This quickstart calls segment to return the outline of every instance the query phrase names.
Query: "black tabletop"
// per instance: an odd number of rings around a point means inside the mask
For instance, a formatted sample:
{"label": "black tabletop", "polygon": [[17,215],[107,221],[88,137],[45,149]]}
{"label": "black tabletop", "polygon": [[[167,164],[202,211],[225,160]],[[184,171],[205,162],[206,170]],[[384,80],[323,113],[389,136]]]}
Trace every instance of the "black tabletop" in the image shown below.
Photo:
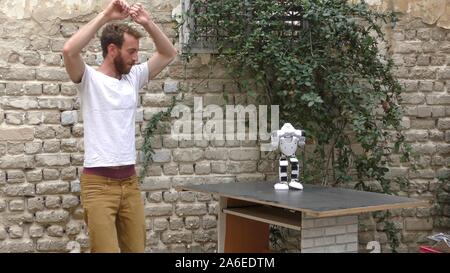
{"label": "black tabletop", "polygon": [[214,184],[186,185],[178,187],[179,190],[183,190],[194,191],[217,194],[221,196],[231,198],[295,210],[302,211],[317,217],[334,216],[353,214],[364,212],[423,206],[430,206],[427,201],[384,194],[354,190],[343,188],[326,187],[314,185],[304,185],[304,190],[275,190],[272,182],[242,182],[240,183],[224,183]]}

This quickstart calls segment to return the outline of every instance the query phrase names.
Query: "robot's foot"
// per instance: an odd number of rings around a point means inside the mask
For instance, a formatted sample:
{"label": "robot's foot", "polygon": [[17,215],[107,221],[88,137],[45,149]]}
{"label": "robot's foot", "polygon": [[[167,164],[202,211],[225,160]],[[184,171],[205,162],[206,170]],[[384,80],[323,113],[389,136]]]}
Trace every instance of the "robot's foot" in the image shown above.
{"label": "robot's foot", "polygon": [[293,181],[289,183],[289,187],[296,189],[301,190],[303,189],[303,185],[299,182],[295,181]]}
{"label": "robot's foot", "polygon": [[274,186],[275,189],[278,190],[289,190],[289,187],[287,183],[276,183]]}

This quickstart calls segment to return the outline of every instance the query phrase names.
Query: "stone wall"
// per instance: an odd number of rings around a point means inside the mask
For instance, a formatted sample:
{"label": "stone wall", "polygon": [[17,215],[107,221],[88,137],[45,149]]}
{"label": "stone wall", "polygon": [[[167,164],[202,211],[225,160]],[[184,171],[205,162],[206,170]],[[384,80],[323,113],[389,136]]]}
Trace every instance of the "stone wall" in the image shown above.
{"label": "stone wall", "polygon": [[[69,81],[63,66],[61,49],[64,43],[79,27],[87,23],[102,7],[102,1],[58,1],[54,0],[40,1],[27,0],[15,1],[6,0],[0,3],[0,177],[0,252],[48,252],[87,251],[89,243],[79,197],[79,180],[83,159],[83,128],[76,89]],[[153,145],[156,150],[154,161],[142,185],[147,225],[147,252],[212,252],[216,250],[217,234],[217,199],[211,195],[175,191],[174,186],[186,183],[221,182],[240,182],[260,180],[275,180],[275,163],[264,159],[254,141],[178,141],[171,139],[168,131],[154,138]],[[402,194],[433,201],[436,191],[438,174],[448,172],[450,148],[450,96],[447,90],[450,74],[446,69],[450,61],[450,32],[433,23],[427,25],[422,18],[405,14],[393,33],[389,36],[393,45],[393,57],[399,65],[397,76],[406,85],[405,102],[407,113],[405,120],[407,137],[422,156],[423,168],[416,174],[397,161],[392,165],[391,175],[409,175],[413,184],[408,192]],[[181,89],[190,91],[186,94],[186,104],[192,104],[194,95],[202,96],[205,104],[225,104],[222,94],[225,90],[236,104],[245,104],[247,99],[239,93],[222,68],[214,64],[208,55],[200,55],[186,65],[178,58],[140,93],[140,104],[136,121],[137,149],[142,143],[142,132],[151,116],[170,104],[170,97],[179,94]],[[445,217],[435,218],[436,212],[428,208],[393,211],[396,223],[402,230],[402,251],[417,251],[417,246],[427,234],[450,227],[449,203],[444,208]],[[161,27],[173,40],[177,41],[171,14],[179,4],[178,0],[152,0],[145,4]],[[360,219],[359,243],[362,250],[370,240],[379,240],[386,252],[386,241],[382,224],[370,215],[363,215]],[[83,55],[88,64],[96,65],[102,61],[98,36],[89,45]],[[155,50],[150,38],[143,38],[141,42],[141,60],[145,60]],[[448,194],[442,194],[442,200],[448,202]]]}
{"label": "stone wall", "polygon": [[[396,74],[398,79],[404,86],[403,104],[406,111],[404,120],[405,136],[419,156],[419,169],[416,173],[409,169],[408,165],[402,164],[397,158],[391,165],[390,176],[408,176],[412,184],[405,192],[399,191],[400,195],[427,200],[435,204],[429,208],[405,209],[392,211],[395,228],[401,229],[400,236],[401,242],[398,251],[403,252],[418,252],[418,245],[428,243],[426,236],[439,232],[449,232],[450,228],[449,197],[450,183],[447,179],[439,181],[438,177],[449,173],[450,159],[450,108],[449,79],[450,52],[449,48],[450,36],[449,26],[450,12],[450,1],[401,1],[385,0],[381,1],[369,1],[385,10],[394,10],[399,13],[399,21],[392,32],[388,33],[389,41],[392,47],[391,54],[397,66]],[[369,215],[361,215],[360,220],[360,231],[359,238],[360,248],[365,249],[365,245],[370,241],[377,240],[382,244],[382,251],[388,251],[384,224]]]}

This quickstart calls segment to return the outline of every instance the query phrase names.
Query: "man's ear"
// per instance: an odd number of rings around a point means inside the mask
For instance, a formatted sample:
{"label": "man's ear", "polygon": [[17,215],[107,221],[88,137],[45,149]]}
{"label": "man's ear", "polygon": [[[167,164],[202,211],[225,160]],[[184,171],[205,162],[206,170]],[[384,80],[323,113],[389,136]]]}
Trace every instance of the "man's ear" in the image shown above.
{"label": "man's ear", "polygon": [[117,56],[118,51],[118,47],[114,44],[110,43],[112,44],[109,44],[107,48],[108,50],[108,55],[112,56],[113,58]]}

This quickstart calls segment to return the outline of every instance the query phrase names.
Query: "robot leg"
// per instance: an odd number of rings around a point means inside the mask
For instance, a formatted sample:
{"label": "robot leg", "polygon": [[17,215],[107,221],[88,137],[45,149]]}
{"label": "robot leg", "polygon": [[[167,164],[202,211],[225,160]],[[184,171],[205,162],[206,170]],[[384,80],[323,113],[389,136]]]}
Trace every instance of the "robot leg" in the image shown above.
{"label": "robot leg", "polygon": [[299,182],[299,163],[297,158],[293,157],[289,158],[291,165],[291,180],[289,184],[289,186],[295,189],[301,190],[303,189],[303,185]]}
{"label": "robot leg", "polygon": [[279,182],[274,185],[275,189],[280,190],[287,190],[289,189],[288,182],[288,172],[287,174],[288,166],[288,162],[286,158],[285,157],[281,157],[279,161]]}

